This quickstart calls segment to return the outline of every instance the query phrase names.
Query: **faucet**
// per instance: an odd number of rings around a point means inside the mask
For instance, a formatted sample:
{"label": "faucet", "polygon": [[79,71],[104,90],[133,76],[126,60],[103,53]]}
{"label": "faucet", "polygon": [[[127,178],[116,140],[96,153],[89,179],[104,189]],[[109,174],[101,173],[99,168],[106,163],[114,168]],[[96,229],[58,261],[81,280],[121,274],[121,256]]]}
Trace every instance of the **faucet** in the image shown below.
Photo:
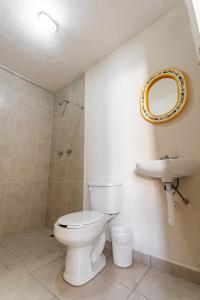
{"label": "faucet", "polygon": [[176,156],[171,156],[171,157],[167,155],[165,155],[159,159],[162,159],[160,160],[172,159],[176,159],[179,157],[175,155]]}
{"label": "faucet", "polygon": [[163,160],[169,159],[171,158],[167,155],[165,155],[159,159]]}

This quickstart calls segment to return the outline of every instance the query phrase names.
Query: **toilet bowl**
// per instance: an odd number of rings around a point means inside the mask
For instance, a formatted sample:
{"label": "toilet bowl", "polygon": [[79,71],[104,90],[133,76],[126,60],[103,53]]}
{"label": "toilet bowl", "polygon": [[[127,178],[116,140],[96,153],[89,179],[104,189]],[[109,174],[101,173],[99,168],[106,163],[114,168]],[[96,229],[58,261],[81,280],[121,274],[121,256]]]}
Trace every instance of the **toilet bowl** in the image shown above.
{"label": "toilet bowl", "polygon": [[65,281],[73,285],[78,286],[87,282],[97,275],[106,265],[106,259],[103,253],[106,240],[106,231],[108,222],[116,216],[119,212],[119,196],[118,198],[119,186],[122,184],[111,182],[106,183],[104,182],[94,182],[88,184],[90,193],[90,201],[92,210],[87,210],[79,212],[67,214],[59,218],[54,225],[54,236],[59,242],[66,246],[66,259],[63,277]]}
{"label": "toilet bowl", "polygon": [[73,285],[78,286],[87,282],[97,275],[106,265],[106,260],[103,252],[106,240],[106,230],[107,224],[115,215],[108,215],[98,212],[85,210],[87,211],[78,212],[66,215],[58,219],[54,226],[54,235],[58,241],[67,247],[65,270],[63,276],[64,280]]}

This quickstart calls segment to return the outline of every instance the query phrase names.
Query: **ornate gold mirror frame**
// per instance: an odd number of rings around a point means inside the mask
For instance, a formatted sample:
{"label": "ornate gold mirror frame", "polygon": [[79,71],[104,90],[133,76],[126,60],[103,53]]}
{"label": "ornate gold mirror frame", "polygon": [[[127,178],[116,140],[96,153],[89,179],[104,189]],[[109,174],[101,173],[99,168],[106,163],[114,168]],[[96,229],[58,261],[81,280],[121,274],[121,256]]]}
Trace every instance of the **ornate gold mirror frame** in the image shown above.
{"label": "ornate gold mirror frame", "polygon": [[[179,70],[172,68],[167,68],[156,73],[149,78],[144,84],[142,88],[140,99],[140,110],[143,117],[143,118],[149,122],[154,123],[163,123],[168,121],[176,117],[183,109],[185,105],[187,98],[187,88],[186,84],[185,75]],[[170,78],[176,81],[177,89],[177,99],[176,103],[173,108],[164,114],[159,115],[155,115],[150,112],[149,105],[149,91],[153,84],[160,80],[166,78]]]}

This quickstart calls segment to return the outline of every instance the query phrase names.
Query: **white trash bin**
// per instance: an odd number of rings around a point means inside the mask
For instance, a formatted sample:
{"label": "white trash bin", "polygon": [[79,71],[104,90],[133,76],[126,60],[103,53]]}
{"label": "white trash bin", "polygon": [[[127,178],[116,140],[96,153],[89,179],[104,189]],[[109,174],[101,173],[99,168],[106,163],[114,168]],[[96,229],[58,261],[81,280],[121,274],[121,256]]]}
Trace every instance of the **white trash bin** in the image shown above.
{"label": "white trash bin", "polygon": [[133,242],[132,234],[132,230],[130,227],[126,226],[115,226],[111,227],[112,246],[113,256],[113,260],[116,266],[123,267],[125,268],[128,267],[132,265],[132,240]]}

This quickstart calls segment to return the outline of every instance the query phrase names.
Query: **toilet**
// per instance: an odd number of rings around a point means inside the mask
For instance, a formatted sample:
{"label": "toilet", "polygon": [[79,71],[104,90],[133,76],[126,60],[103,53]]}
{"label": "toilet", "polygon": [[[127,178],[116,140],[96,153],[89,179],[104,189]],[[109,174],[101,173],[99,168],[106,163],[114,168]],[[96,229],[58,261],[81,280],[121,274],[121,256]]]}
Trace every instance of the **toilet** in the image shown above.
{"label": "toilet", "polygon": [[120,199],[121,183],[107,181],[109,182],[89,182],[88,186],[90,205],[91,210],[82,211],[65,215],[59,218],[54,225],[54,236],[58,241],[67,247],[65,267],[63,277],[65,281],[73,285],[78,286],[87,282],[97,275],[106,265],[106,259],[103,253],[106,240],[106,231],[108,222],[114,218],[120,211]]}

